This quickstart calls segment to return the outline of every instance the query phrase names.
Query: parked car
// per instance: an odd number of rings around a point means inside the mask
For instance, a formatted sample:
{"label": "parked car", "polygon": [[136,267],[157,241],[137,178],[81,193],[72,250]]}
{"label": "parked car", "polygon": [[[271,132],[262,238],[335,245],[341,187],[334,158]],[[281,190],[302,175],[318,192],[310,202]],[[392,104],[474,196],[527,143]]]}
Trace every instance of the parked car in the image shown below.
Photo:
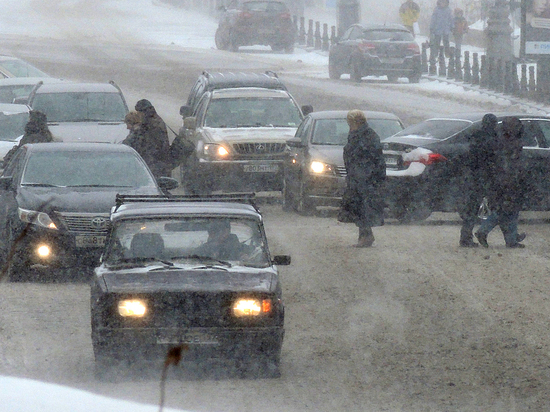
{"label": "parked car", "polygon": [[0,55],[0,78],[23,77],[50,77],[49,75],[25,61],[14,56]]}
{"label": "parked car", "polygon": [[27,104],[34,110],[39,110],[46,114],[48,121],[48,126],[55,138],[67,142],[94,142],[121,143],[129,133],[123,120],[128,112],[128,107],[122,91],[114,82],[106,83],[74,83],[70,82],[54,83],[47,83],[39,82],[29,95]]}
{"label": "parked car", "polygon": [[[305,117],[293,138],[288,140],[289,154],[285,160],[284,171],[283,206],[284,210],[294,210],[300,213],[307,214],[315,211],[317,206],[339,206],[346,183],[345,181],[346,171],[343,159],[343,149],[346,143],[349,130],[346,118],[348,111],[321,111],[312,113]],[[365,111],[369,126],[373,128],[382,139],[403,130],[403,124],[396,115],[384,112]]]}
{"label": "parked car", "polygon": [[278,77],[276,73],[272,71],[265,71],[264,73],[246,72],[219,72],[211,73],[207,71],[203,71],[192,88],[189,94],[186,105],[180,108],[180,115],[184,118],[193,115],[199,101],[203,94],[209,91],[221,89],[245,87],[257,87],[269,89],[275,89],[286,90],[285,86]]}
{"label": "parked car", "polygon": [[275,51],[293,52],[296,38],[296,31],[289,9],[283,1],[255,1],[234,1],[226,8],[222,6],[222,13],[219,24],[215,34],[216,47],[221,50],[227,50],[238,51],[240,46],[259,45],[269,45]]}
{"label": "parked car", "polygon": [[159,179],[158,185],[143,159],[133,149],[125,145],[90,143],[44,143],[23,145],[14,155],[0,178],[0,229],[1,233],[0,250],[1,262],[9,261],[8,279],[15,281],[26,279],[31,268],[66,268],[97,264],[104,245],[109,225],[109,213],[118,193],[161,195],[177,186],[177,181],[168,177]]}
{"label": "parked car", "polygon": [[29,119],[29,107],[25,105],[13,104],[6,104],[0,103],[0,169],[4,169],[3,160],[5,156],[14,146],[18,145],[24,134],[25,125],[26,125]]}
{"label": "parked car", "polygon": [[283,183],[283,161],[285,157],[286,140],[292,137],[303,117],[301,110],[288,91],[253,87],[214,90],[204,93],[192,118],[186,118],[189,126],[187,130],[196,147],[195,153],[182,168],[182,181],[188,193],[208,193],[219,190],[227,192],[240,191],[281,191]]}
{"label": "parked car", "polygon": [[341,39],[331,46],[329,53],[329,78],[338,80],[342,74],[349,74],[352,81],[360,82],[364,76],[381,76],[386,75],[390,82],[395,82],[400,77],[407,77],[411,83],[418,83],[422,74],[420,48],[413,35],[406,27],[396,24],[354,24],[346,30]]}
{"label": "parked car", "polygon": [[[91,289],[91,332],[97,377],[108,377],[112,369],[124,363],[133,364],[143,359],[163,359],[171,348],[187,344],[186,361],[234,360],[242,373],[270,377],[278,377],[284,330],[284,308],[281,284],[276,265],[290,265],[290,256],[271,256],[264,230],[262,216],[250,195],[220,195],[213,197],[178,197],[164,198],[141,196],[120,196],[110,219],[110,233],[100,267],[96,267]],[[220,254],[224,248],[223,241],[214,243],[213,238],[221,235],[228,241],[236,243],[229,254]]]}
{"label": "parked car", "polygon": [[63,82],[64,80],[51,77],[12,77],[8,78],[0,78],[0,103],[7,103],[26,104],[28,100],[29,95],[33,89],[39,82],[48,83],[56,83]]}
{"label": "parked car", "polygon": [[[481,127],[481,120],[485,113],[466,113],[437,118],[433,118],[411,126],[396,134],[382,141],[386,157],[386,164],[393,164],[394,173],[401,173],[404,168],[416,167],[417,175],[404,177],[399,175],[389,177],[388,182],[389,192],[401,195],[400,203],[405,210],[414,211],[421,218],[426,218],[432,211],[457,212],[464,201],[463,177],[467,171],[466,157],[468,153],[469,136]],[[518,116],[525,127],[522,139],[524,148],[523,155],[524,166],[529,170],[529,181],[526,191],[524,210],[541,211],[550,210],[550,137],[550,116],[512,113],[495,113],[500,122],[504,116]]]}

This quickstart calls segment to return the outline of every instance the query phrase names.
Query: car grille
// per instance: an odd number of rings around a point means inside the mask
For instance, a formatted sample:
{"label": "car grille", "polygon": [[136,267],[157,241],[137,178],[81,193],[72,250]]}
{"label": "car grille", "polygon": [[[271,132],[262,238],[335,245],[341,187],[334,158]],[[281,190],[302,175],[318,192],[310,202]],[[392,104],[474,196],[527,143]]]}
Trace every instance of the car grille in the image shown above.
{"label": "car grille", "polygon": [[275,154],[279,154],[284,152],[286,147],[286,143],[236,143],[232,145],[235,151],[235,152],[241,155],[254,155]]}
{"label": "car grille", "polygon": [[84,235],[106,235],[110,227],[110,223],[109,214],[103,214],[99,213],[91,214],[67,213],[58,213],[57,215],[60,220],[68,231],[75,234]]}
{"label": "car grille", "polygon": [[347,171],[345,167],[346,166],[337,166],[336,169],[337,175],[340,176],[345,177],[347,175]]}

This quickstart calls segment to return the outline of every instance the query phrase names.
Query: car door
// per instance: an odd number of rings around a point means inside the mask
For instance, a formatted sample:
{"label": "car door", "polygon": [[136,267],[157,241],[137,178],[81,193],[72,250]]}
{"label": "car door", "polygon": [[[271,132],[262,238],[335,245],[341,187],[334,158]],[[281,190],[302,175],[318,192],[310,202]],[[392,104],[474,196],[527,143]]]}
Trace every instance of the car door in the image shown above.
{"label": "car door", "polygon": [[338,72],[345,73],[350,73],[350,57],[352,53],[356,48],[363,31],[362,26],[354,25],[347,29],[342,37],[332,48],[330,54],[330,63],[335,65]]}
{"label": "car door", "polygon": [[549,146],[550,140],[550,119],[521,119],[524,127],[522,135],[523,153],[523,165],[525,172],[525,203],[524,208],[527,210],[550,210],[550,150]]}
{"label": "car door", "polygon": [[300,182],[304,173],[304,168],[306,168],[309,157],[309,137],[311,134],[314,122],[311,116],[307,116],[299,126],[295,134],[293,141],[297,142],[289,147],[290,152],[285,163],[285,183],[292,192],[296,193],[299,189]]}

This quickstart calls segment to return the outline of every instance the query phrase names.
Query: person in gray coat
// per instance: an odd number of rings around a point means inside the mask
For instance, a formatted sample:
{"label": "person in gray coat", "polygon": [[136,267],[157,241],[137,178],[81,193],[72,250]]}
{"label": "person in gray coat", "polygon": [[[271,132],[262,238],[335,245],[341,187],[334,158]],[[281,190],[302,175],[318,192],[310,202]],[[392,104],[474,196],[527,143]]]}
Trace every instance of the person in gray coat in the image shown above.
{"label": "person in gray coat", "polygon": [[354,222],[359,229],[359,235],[357,247],[371,247],[374,241],[372,227],[384,225],[384,202],[382,194],[382,186],[386,177],[386,168],[379,136],[368,124],[364,113],[360,110],[351,110],[346,117],[350,130],[348,136],[348,141],[344,148],[343,158],[347,173],[346,178],[346,186],[339,215],[339,220],[345,222]]}
{"label": "person in gray coat", "polygon": [[449,6],[449,0],[438,0],[435,8],[431,17],[430,28],[430,64],[435,65],[437,55],[438,55],[440,46],[442,41],[443,41],[446,56],[450,56],[450,48],[449,39],[454,27],[454,19],[453,14]]}

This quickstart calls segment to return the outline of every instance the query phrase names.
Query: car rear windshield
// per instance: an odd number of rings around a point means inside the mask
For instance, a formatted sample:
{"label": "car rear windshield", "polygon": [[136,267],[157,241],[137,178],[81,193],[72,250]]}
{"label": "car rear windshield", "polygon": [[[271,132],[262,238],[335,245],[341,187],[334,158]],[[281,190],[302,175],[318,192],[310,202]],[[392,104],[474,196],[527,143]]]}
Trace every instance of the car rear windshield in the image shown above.
{"label": "car rear windshield", "polygon": [[285,4],[280,2],[260,1],[252,1],[250,2],[245,2],[243,5],[243,10],[247,11],[256,12],[283,12],[287,11]]}
{"label": "car rear windshield", "polygon": [[367,30],[363,31],[362,38],[366,40],[379,41],[414,41],[414,37],[409,31],[399,30],[379,29],[374,30]]}
{"label": "car rear windshield", "polygon": [[127,112],[123,99],[119,93],[79,92],[70,92],[66,93],[37,93],[32,102],[32,109],[41,111],[45,113],[49,122],[91,122],[95,121],[122,122]]}
{"label": "car rear windshield", "polygon": [[207,217],[170,217],[143,219],[131,219],[120,221],[114,225],[110,243],[107,249],[105,264],[116,265],[133,262],[143,262],[149,260],[158,260],[197,265],[212,265],[220,261],[231,262],[228,266],[237,264],[254,267],[267,267],[269,264],[267,251],[262,232],[257,220],[242,218]]}
{"label": "car rear windshield", "polygon": [[468,120],[450,119],[431,119],[409,127],[400,132],[395,136],[421,136],[438,140],[442,140],[452,136],[460,132],[474,123]]}
{"label": "car rear windshield", "polygon": [[[347,123],[346,119],[320,119],[315,122],[315,125],[311,143],[321,145],[340,145],[342,146],[346,144],[349,131],[349,127]],[[378,134],[381,139],[391,136],[403,129],[401,123],[395,119],[369,119],[368,122],[369,126]]]}
{"label": "car rear windshield", "polygon": [[297,127],[301,120],[301,113],[295,103],[290,98],[224,98],[222,99],[214,99],[210,102],[205,116],[204,123],[205,127],[220,128],[257,127]]}
{"label": "car rear windshield", "polygon": [[29,118],[29,114],[25,112],[19,113],[0,112],[0,141],[14,141],[18,137],[23,135],[25,126]]}
{"label": "car rear windshield", "polygon": [[9,71],[13,76],[18,77],[50,77],[50,76],[37,68],[25,62],[20,60],[15,59],[13,60],[7,60],[0,62],[0,68],[2,67]]}
{"label": "car rear windshield", "polygon": [[22,185],[37,185],[67,187],[127,187],[131,188],[142,187],[156,187],[153,179],[143,162],[133,153],[128,153],[97,151],[58,151],[56,152],[35,152],[31,153],[27,162],[22,179]]}

